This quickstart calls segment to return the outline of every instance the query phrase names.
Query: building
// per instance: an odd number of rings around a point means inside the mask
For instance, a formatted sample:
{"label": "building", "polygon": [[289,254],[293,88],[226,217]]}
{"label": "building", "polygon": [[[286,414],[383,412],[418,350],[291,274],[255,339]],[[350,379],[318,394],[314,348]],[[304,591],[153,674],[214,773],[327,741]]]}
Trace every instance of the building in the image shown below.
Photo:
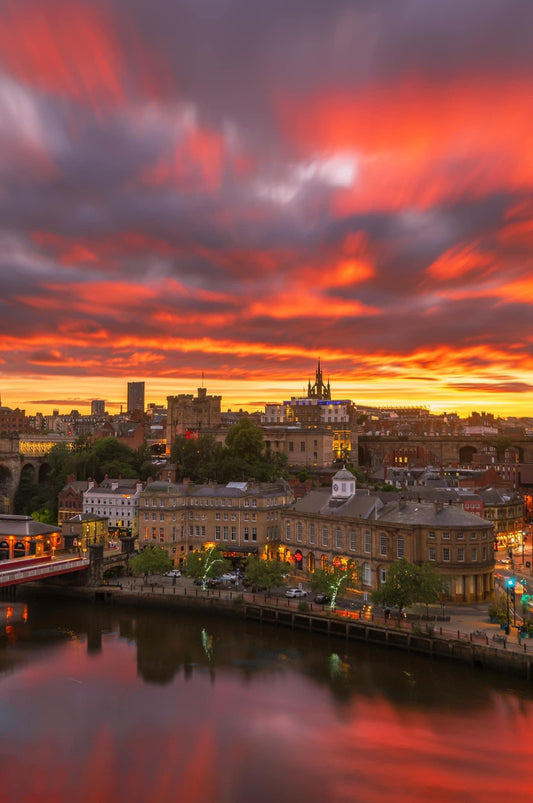
{"label": "building", "polygon": [[61,546],[61,537],[59,528],[41,523],[28,516],[20,515],[0,514],[0,561],[33,556],[53,555],[55,550]]}
{"label": "building", "polygon": [[181,565],[189,552],[210,545],[217,545],[226,557],[236,566],[243,563],[249,555],[266,555],[270,544],[279,542],[281,534],[282,512],[294,497],[288,484],[283,480],[270,483],[261,483],[251,480],[240,483],[194,485],[190,483],[152,482],[141,492],[139,502],[139,546],[156,544],[165,548],[176,564]]}
{"label": "building", "polygon": [[0,406],[0,434],[5,435],[14,435],[28,431],[29,427],[29,422],[24,410],[17,408],[13,410],[10,407]]}
{"label": "building", "polygon": [[105,415],[105,400],[91,400],[91,416],[97,416],[101,417]]}
{"label": "building", "polygon": [[76,548],[81,551],[86,551],[91,544],[102,544],[107,545],[109,538],[109,523],[107,517],[97,515],[90,513],[79,513],[61,523],[61,529],[63,545],[65,549]]}
{"label": "building", "polygon": [[109,532],[112,536],[118,535],[121,531],[125,534],[137,536],[139,499],[144,484],[136,479],[113,479],[105,478],[100,485],[96,485],[93,481],[89,481],[88,488],[83,494],[83,514],[96,514],[108,520]]}
{"label": "building", "polygon": [[69,475],[65,485],[58,494],[58,523],[61,525],[63,521],[70,519],[77,514],[81,514],[83,510],[83,494],[88,489],[89,483],[87,480],[77,481],[73,475]]}
{"label": "building", "polygon": [[494,549],[493,524],[467,512],[459,505],[406,500],[401,498],[385,502],[376,494],[357,490],[355,477],[345,468],[334,474],[331,488],[316,489],[290,505],[284,514],[284,523],[281,540],[277,547],[277,555],[281,560],[291,562],[297,571],[314,571],[337,562],[355,561],[360,569],[363,591],[372,592],[387,580],[387,570],[393,562],[403,557],[419,566],[429,561],[441,576],[447,599],[456,602],[471,602],[486,600],[493,592]]}
{"label": "building", "polygon": [[306,468],[323,468],[330,467],[332,463],[333,441],[334,436],[332,431],[324,428],[308,429],[297,426],[262,426],[266,453],[278,453],[286,455],[288,465],[293,468],[297,467]]}
{"label": "building", "polygon": [[221,396],[208,396],[206,388],[198,388],[196,398],[191,394],[183,394],[167,397],[167,406],[166,439],[169,450],[177,436],[196,437],[221,426]]}
{"label": "building", "polygon": [[145,407],[145,382],[128,382],[127,389],[127,411],[130,415],[136,412],[144,413]]}

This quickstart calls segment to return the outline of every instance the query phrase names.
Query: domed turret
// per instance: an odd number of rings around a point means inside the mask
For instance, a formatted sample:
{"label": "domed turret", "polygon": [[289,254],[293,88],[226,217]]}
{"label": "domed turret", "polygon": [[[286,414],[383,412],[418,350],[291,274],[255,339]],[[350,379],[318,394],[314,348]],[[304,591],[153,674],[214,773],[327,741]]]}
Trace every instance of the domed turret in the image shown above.
{"label": "domed turret", "polygon": [[333,476],[332,485],[332,497],[346,499],[354,495],[356,491],[356,478],[349,470],[344,467]]}

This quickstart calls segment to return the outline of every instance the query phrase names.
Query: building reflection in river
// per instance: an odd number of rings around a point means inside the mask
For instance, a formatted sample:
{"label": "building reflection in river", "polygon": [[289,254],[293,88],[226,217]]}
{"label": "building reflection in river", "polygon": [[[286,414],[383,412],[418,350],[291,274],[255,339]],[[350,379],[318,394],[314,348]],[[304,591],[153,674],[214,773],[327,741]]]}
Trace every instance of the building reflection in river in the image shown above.
{"label": "building reflection in river", "polygon": [[10,803],[32,801],[125,803],[185,801],[189,803],[282,803],[297,798],[307,803],[353,801],[500,801],[510,795],[528,799],[533,758],[533,695],[526,683],[416,656],[256,624],[196,615],[178,617],[166,612],[113,609],[29,601],[27,621],[14,624],[17,637],[0,652],[0,747],[3,755],[2,800]]}

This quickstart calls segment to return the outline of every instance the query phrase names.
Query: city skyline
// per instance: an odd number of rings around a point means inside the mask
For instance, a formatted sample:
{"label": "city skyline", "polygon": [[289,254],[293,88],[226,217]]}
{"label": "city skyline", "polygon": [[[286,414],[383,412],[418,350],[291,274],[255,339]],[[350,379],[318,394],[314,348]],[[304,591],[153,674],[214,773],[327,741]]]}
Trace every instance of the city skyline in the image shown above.
{"label": "city skyline", "polygon": [[222,408],[254,410],[304,393],[319,358],[335,398],[372,406],[424,406],[435,412],[487,411],[500,415],[533,415],[532,309],[533,305],[533,163],[528,145],[532,126],[533,53],[530,46],[533,6],[521,2],[434,0],[359,1],[350,0],[255,3],[250,0],[190,4],[184,0],[16,0],[0,8],[0,394],[3,405],[49,414],[53,409],[88,408],[93,398],[104,398],[112,413],[126,403],[128,382],[145,381],[147,402],[166,403],[166,395],[195,392],[203,383],[210,394],[222,396]]}

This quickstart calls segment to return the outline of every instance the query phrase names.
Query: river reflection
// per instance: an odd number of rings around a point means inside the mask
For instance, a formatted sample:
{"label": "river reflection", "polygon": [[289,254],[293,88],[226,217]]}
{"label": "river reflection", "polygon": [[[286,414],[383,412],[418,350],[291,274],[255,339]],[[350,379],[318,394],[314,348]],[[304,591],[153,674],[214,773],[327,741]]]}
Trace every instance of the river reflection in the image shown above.
{"label": "river reflection", "polygon": [[256,803],[370,801],[501,801],[512,795],[523,801],[532,799],[533,731],[532,684],[452,664],[283,629],[211,616],[93,606],[28,599],[28,603],[0,607],[0,625],[7,631],[0,650],[1,800],[19,803],[49,801],[57,803],[184,801],[192,803]]}

